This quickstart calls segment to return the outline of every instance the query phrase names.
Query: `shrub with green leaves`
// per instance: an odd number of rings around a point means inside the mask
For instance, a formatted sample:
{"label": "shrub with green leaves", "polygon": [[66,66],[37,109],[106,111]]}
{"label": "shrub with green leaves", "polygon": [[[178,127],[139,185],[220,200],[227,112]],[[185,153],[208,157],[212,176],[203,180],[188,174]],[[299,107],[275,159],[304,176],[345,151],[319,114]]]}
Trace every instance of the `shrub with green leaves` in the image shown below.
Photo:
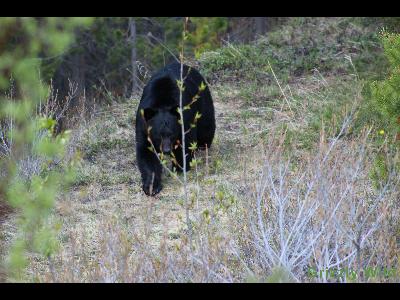
{"label": "shrub with green leaves", "polygon": [[376,151],[372,168],[370,171],[370,178],[375,188],[378,188],[386,183],[389,169],[393,168],[398,169],[398,159],[396,153],[400,136],[400,34],[381,31],[380,38],[383,48],[383,52],[388,65],[387,74],[380,80],[369,81],[364,90],[364,100],[358,112],[355,127],[356,131],[361,131],[367,126],[373,126],[374,134],[374,144]]}
{"label": "shrub with green leaves", "polygon": [[[8,155],[0,155],[0,201],[5,202],[15,209],[17,230],[6,263],[2,263],[2,267],[6,267],[8,280],[25,280],[25,269],[29,255],[42,255],[49,259],[56,248],[57,244],[54,232],[58,227],[49,223],[49,217],[57,195],[73,179],[73,164],[65,165],[59,161],[63,158],[68,138],[68,131],[54,138],[54,132],[55,121],[48,115],[42,114],[40,109],[48,97],[49,88],[42,82],[39,70],[39,54],[44,52],[49,55],[57,55],[69,45],[74,37],[74,28],[90,24],[91,18],[51,18],[11,17],[0,19],[0,89],[3,93],[0,97],[0,128],[3,139],[10,149]],[[37,171],[26,176],[21,176],[21,161],[32,157],[39,160],[40,164]],[[15,96],[11,99],[4,96],[5,91],[10,90],[12,81],[16,83]],[[12,125],[2,126],[7,123]]]}
{"label": "shrub with green leaves", "polygon": [[194,17],[190,19],[194,26],[194,30],[189,33],[189,41],[192,45],[195,57],[199,58],[202,53],[213,49],[220,45],[220,36],[227,31],[228,25],[228,21],[226,17]]}
{"label": "shrub with green leaves", "polygon": [[400,134],[400,34],[383,32],[381,37],[384,49],[384,53],[388,60],[390,65],[390,69],[387,78],[381,81],[374,81],[371,85],[371,109],[376,112],[378,121],[384,129],[389,133],[396,134]]}

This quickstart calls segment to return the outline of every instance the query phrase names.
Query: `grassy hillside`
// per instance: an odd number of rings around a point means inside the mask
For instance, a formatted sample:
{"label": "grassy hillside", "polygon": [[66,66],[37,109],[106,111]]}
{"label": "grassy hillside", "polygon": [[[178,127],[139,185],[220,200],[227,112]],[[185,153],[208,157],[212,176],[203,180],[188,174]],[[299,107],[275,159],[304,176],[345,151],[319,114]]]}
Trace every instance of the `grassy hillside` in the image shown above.
{"label": "grassy hillside", "polygon": [[[141,189],[140,175],[135,160],[134,119],[140,96],[97,109],[74,129],[69,154],[81,157],[76,183],[68,193],[59,197],[53,217],[60,226],[58,255],[47,260],[31,256],[27,279],[35,281],[168,282],[192,282],[373,281],[398,281],[398,278],[381,278],[324,276],[317,278],[308,272],[313,268],[320,270],[339,268],[360,270],[368,266],[395,266],[397,261],[399,228],[398,219],[398,177],[389,164],[387,180],[377,187],[373,176],[375,153],[381,150],[376,142],[377,129],[366,126],[354,126],[364,100],[363,91],[368,81],[385,71],[385,63],[375,29],[366,27],[349,18],[313,19],[295,20],[251,45],[227,45],[219,50],[205,53],[198,62],[193,62],[208,78],[215,105],[217,127],[215,140],[210,150],[196,153],[199,164],[189,174],[189,207],[185,208],[182,185],[165,172],[162,192],[155,197],[146,197]],[[2,239],[6,244],[12,239],[13,221],[12,216],[2,225],[7,233]],[[190,242],[185,216],[188,211],[194,231]],[[396,159],[388,150],[385,155],[390,164]]]}

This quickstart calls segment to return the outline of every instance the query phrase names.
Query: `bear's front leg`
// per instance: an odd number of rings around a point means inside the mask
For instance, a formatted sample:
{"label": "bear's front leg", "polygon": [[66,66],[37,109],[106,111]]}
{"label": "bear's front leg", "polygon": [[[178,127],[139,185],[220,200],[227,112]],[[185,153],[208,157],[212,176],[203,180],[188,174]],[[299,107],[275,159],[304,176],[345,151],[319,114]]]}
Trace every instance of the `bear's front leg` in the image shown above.
{"label": "bear's front leg", "polygon": [[162,189],[161,179],[162,171],[162,166],[160,162],[155,153],[154,153],[143,147],[138,149],[137,154],[137,158],[139,169],[141,173],[142,181],[142,188],[146,195],[153,196],[159,193]]}

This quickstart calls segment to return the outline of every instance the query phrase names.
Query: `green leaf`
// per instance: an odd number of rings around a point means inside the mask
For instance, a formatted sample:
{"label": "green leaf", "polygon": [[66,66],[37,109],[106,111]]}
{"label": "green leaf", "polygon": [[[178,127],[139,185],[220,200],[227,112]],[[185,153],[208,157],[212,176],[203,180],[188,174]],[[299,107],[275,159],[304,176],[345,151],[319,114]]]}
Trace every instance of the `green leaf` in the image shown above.
{"label": "green leaf", "polygon": [[199,88],[199,90],[200,92],[205,90],[207,86],[206,86],[204,82],[201,82],[201,84]]}

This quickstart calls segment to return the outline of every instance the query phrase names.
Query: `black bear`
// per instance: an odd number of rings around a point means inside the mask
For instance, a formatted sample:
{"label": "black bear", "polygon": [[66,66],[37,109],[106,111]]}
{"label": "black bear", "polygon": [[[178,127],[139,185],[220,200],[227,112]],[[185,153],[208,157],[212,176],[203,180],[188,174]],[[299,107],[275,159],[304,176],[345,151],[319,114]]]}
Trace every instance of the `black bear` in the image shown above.
{"label": "black bear", "polygon": [[209,89],[200,73],[194,68],[184,65],[182,74],[183,86],[179,86],[181,77],[181,63],[175,62],[168,65],[153,75],[145,87],[138,108],[136,118],[136,151],[138,167],[141,173],[143,189],[146,194],[152,196],[160,192],[162,188],[161,180],[162,166],[159,159],[151,149],[155,148],[156,152],[173,155],[177,171],[182,171],[183,163],[181,143],[182,139],[182,131],[179,110],[181,89],[182,95],[183,119],[185,134],[186,171],[190,169],[189,163],[192,158],[192,153],[189,149],[192,143],[196,142],[199,149],[210,147],[214,136],[216,126],[213,102]]}

